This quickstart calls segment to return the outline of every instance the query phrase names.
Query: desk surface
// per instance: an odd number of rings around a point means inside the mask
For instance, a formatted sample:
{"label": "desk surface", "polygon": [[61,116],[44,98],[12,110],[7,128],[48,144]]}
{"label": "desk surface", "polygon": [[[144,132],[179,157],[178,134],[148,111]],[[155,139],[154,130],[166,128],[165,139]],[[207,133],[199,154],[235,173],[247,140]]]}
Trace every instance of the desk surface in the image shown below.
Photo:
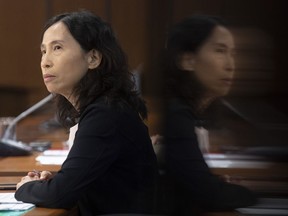
{"label": "desk surface", "polygon": [[53,172],[57,172],[60,168],[60,166],[58,165],[43,165],[36,161],[36,157],[41,153],[33,153],[32,155],[28,156],[24,156],[4,157],[0,157],[0,176],[23,176],[27,174],[27,172],[31,171],[35,169],[36,170],[42,171],[43,170],[47,170],[53,173]]}
{"label": "desk surface", "polygon": [[69,211],[62,209],[52,209],[36,207],[36,208],[33,209],[23,214],[23,216],[71,216],[71,211]]}
{"label": "desk surface", "polygon": [[[17,139],[26,143],[37,140],[42,140],[51,141],[53,144],[53,148],[59,149],[63,149],[63,144],[68,138],[68,134],[66,130],[58,126],[53,125],[54,114],[48,113],[44,113],[46,114],[33,116],[23,119],[17,127]],[[23,176],[27,174],[27,172],[34,170],[48,170],[52,172],[56,172],[60,169],[60,165],[42,165],[34,159],[41,153],[34,152],[32,155],[26,156],[0,157],[0,176]],[[53,122],[48,124],[47,122]]]}
{"label": "desk surface", "polygon": [[[287,170],[287,164],[283,164],[271,164],[267,167],[263,168],[252,168],[254,167],[246,168],[233,168],[215,167],[211,169],[216,175],[236,176],[245,186],[252,187],[259,186],[259,179],[266,176],[266,182],[260,179],[260,186],[259,190],[267,189],[267,185],[275,185],[274,191],[283,191],[288,195]],[[33,153],[32,155],[20,157],[0,157],[0,183],[15,183],[19,182],[20,178],[27,174],[30,170],[48,170],[52,172],[56,172],[60,169],[60,165],[42,165],[34,159],[41,153]],[[61,209],[38,208],[38,207],[24,214],[24,216],[55,216],[78,215],[74,212]],[[49,135],[50,134],[39,134],[42,136],[33,137],[34,140],[49,140],[53,141],[53,148],[63,148],[62,142],[68,139],[68,135],[65,131],[60,129],[59,131],[55,131]],[[37,118],[31,121],[27,120],[23,121],[22,126],[29,130],[34,128],[33,124],[37,124],[42,120]],[[202,216],[235,216],[240,215],[235,212],[221,212],[217,213],[208,213]],[[19,140],[30,141],[30,134],[24,133],[24,129],[21,133],[21,127],[19,133]],[[278,185],[273,183],[276,180],[282,183],[280,190]],[[250,179],[254,181],[246,181]],[[0,191],[1,192],[8,192],[6,191]]]}
{"label": "desk surface", "polygon": [[[78,214],[76,209],[67,210],[63,209],[56,209],[44,208],[36,207],[22,214],[21,216],[77,216]],[[0,190],[0,193],[4,193],[13,192],[15,191],[4,190]],[[1,214],[1,210],[0,212]]]}
{"label": "desk surface", "polygon": [[[23,119],[20,124],[17,128],[17,139],[25,142],[29,142],[37,140],[48,140],[53,141],[53,148],[63,148],[62,142],[68,139],[68,135],[65,129],[57,128],[49,128],[52,130],[43,129],[39,129],[39,125],[48,120],[53,120],[53,114],[51,114],[41,116],[33,116],[30,118]],[[0,183],[18,183],[21,177],[27,174],[28,171],[34,170],[48,170],[52,172],[56,172],[60,169],[60,165],[42,165],[37,163],[35,159],[40,153],[34,153],[30,156],[8,157],[0,157]],[[36,207],[27,212],[22,215],[25,216],[68,216],[77,215],[74,210],[70,211],[63,209],[53,209]],[[13,191],[1,190],[0,192],[15,192]]]}

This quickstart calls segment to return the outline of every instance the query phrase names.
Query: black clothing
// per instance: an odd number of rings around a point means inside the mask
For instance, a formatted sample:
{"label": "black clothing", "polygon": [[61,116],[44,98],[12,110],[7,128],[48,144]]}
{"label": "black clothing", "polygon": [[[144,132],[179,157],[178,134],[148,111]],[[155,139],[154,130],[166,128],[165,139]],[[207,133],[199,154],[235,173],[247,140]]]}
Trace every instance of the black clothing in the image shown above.
{"label": "black clothing", "polygon": [[87,107],[80,117],[78,128],[73,145],[66,160],[63,164],[60,171],[51,179],[46,181],[39,180],[26,183],[19,188],[15,194],[16,199],[26,202],[33,203],[39,206],[53,208],[71,208],[77,203],[81,214],[86,216],[93,215],[111,213],[148,213],[152,211],[154,183],[157,171],[157,167],[156,157],[154,153],[148,131],[138,114],[127,105],[115,106],[107,105],[103,100],[99,99]]}
{"label": "black clothing", "polygon": [[255,201],[254,195],[247,189],[241,186],[227,183],[221,180],[216,176],[212,174],[206,163],[199,147],[197,137],[194,129],[197,125],[201,124],[201,120],[197,119],[189,106],[179,99],[172,100],[167,109],[165,127],[165,137],[166,169],[168,181],[166,180],[169,192],[167,195],[169,200],[168,209],[170,215],[196,215],[203,210],[229,210],[245,206],[252,205]]}

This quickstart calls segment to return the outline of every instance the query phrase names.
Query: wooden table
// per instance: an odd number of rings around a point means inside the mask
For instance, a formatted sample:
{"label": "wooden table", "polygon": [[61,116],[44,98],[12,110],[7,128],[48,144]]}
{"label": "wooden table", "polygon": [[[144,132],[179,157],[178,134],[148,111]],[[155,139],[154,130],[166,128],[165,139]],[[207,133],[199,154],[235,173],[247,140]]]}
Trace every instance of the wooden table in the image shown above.
{"label": "wooden table", "polygon": [[60,168],[60,166],[58,165],[43,165],[37,162],[35,158],[39,155],[36,153],[32,154],[34,155],[28,156],[10,157],[0,158],[0,176],[25,176],[30,171],[37,170],[41,171],[43,170],[47,170],[53,173],[57,172]]}
{"label": "wooden table", "polygon": [[[78,215],[76,207],[75,209],[68,210],[64,209],[54,209],[48,208],[36,207],[22,214],[21,216],[76,216]],[[0,193],[8,193],[12,192],[14,193],[16,191],[4,190],[0,190]]]}
{"label": "wooden table", "polygon": [[[42,165],[38,163],[35,159],[40,153],[33,153],[32,155],[28,156],[14,157],[10,157],[0,158],[0,183],[18,183],[23,176],[27,174],[27,172],[34,169],[39,170],[48,170],[53,172],[57,172],[60,168],[60,165]],[[75,209],[70,210],[60,209],[56,209],[44,208],[36,207],[27,212],[22,215],[27,216],[70,216],[77,215],[77,210]],[[202,216],[236,216],[240,215],[233,211],[229,212],[207,213]],[[53,146],[60,147],[61,143],[56,142]],[[1,190],[0,192],[15,192],[13,191]]]}
{"label": "wooden table", "polygon": [[[60,169],[60,165],[42,165],[36,161],[36,157],[41,153],[34,152],[32,155],[26,156],[4,157],[0,158],[0,183],[18,183],[23,176],[27,175],[27,171],[32,171],[33,169],[38,170],[48,170],[54,173]],[[74,209],[70,210],[60,209],[55,209],[35,207],[29,211],[23,214],[23,216],[72,216],[77,215],[77,211]],[[57,141],[59,142],[54,142],[53,146],[58,149],[62,147],[62,141]],[[2,190],[1,192],[16,192],[12,191]]]}
{"label": "wooden table", "polygon": [[[39,125],[48,120],[53,119],[53,112],[52,114],[48,112],[43,115],[36,115],[22,120],[17,128],[17,139],[27,143],[32,141],[39,140],[48,140],[53,142],[53,148],[59,149],[63,148],[63,142],[68,139],[68,135],[66,130],[62,128],[53,128],[49,131],[42,130],[44,129],[39,129]],[[42,165],[35,160],[40,153],[35,152],[31,155],[27,156],[3,157],[0,157],[0,183],[18,183],[23,176],[27,175],[27,172],[34,170],[48,170],[55,173],[60,169],[60,165]],[[77,211],[74,209],[70,210],[60,209],[56,209],[44,208],[36,207],[27,212],[22,215],[27,216],[70,216],[77,215]],[[4,190],[0,190],[1,193],[10,192],[16,192],[14,191]]]}
{"label": "wooden table", "polygon": [[[48,170],[55,173],[60,169],[60,165],[42,165],[34,159],[41,153],[33,153],[32,155],[28,156],[12,157],[8,157],[0,158],[0,183],[18,183],[22,177],[26,175],[28,171],[30,171],[34,169],[39,170]],[[56,209],[44,208],[36,207],[27,212],[22,215],[25,216],[70,216],[77,215],[77,211],[74,209],[70,210],[60,209]],[[16,192],[12,191],[2,190],[1,192]],[[55,143],[55,146],[59,146],[59,143]]]}
{"label": "wooden table", "polygon": [[[274,190],[284,191],[288,195],[287,170],[287,164],[281,163],[271,164],[264,168],[233,168],[225,167],[227,168],[216,167],[212,168],[213,172],[218,175],[231,177],[239,181],[238,183],[255,189],[255,186],[258,186],[259,191],[267,189],[267,185],[278,187],[273,189]],[[48,170],[55,173],[60,169],[60,165],[42,165],[35,160],[40,153],[34,153],[30,156],[10,157],[0,157],[0,183],[15,183],[19,182],[20,178],[26,175],[28,171],[37,170]],[[19,128],[19,137],[21,141],[46,140],[51,140],[53,143],[53,148],[59,149],[63,148],[63,141],[67,140],[68,136],[66,131],[61,129],[50,134],[40,134],[40,136],[35,136],[31,138],[33,128],[35,128],[35,125],[42,121],[38,116],[21,122],[25,129],[29,128],[29,134],[25,133],[25,130]],[[76,210],[69,211],[62,209],[53,209],[36,207],[23,215],[25,216],[56,216],[77,215]],[[208,213],[202,216],[237,216],[241,214],[232,211],[230,212]],[[259,189],[259,179],[263,178],[266,177],[266,181]],[[282,181],[282,188],[279,189],[278,184],[274,184],[275,180],[280,180]],[[0,191],[1,192],[8,192],[6,191]]]}
{"label": "wooden table", "polygon": [[[68,134],[66,129],[60,127],[54,126],[48,126],[53,123],[48,123],[54,119],[54,114],[49,111],[39,115],[31,116],[22,120],[18,126],[17,124],[17,140],[27,143],[34,141],[52,141],[52,149],[64,149],[64,143],[68,138]],[[27,172],[34,170],[48,170],[52,172],[56,172],[60,169],[60,165],[42,165],[35,160],[37,156],[42,153],[35,152],[32,155],[24,156],[0,157],[0,176],[23,176],[27,174]]]}

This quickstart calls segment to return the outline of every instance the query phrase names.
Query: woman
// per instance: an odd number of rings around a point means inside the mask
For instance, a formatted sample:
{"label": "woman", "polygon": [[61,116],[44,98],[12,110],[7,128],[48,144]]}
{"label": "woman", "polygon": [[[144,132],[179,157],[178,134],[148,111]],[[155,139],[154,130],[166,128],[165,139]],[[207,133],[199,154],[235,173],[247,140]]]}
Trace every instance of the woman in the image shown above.
{"label": "woman", "polygon": [[33,203],[39,206],[53,208],[71,208],[77,204],[80,210],[80,214],[85,216],[112,213],[151,213],[154,182],[156,170],[156,159],[147,129],[142,120],[147,115],[145,105],[136,92],[127,64],[126,58],[109,25],[96,16],[86,11],[58,15],[49,20],[45,27],[42,39],[41,50],[42,55],[41,66],[44,82],[49,92],[53,93],[57,101],[59,121],[69,127],[78,122],[78,128],[73,145],[66,160],[57,174],[52,177],[48,171],[44,171],[40,174],[30,172],[17,184],[16,199],[26,202]]}
{"label": "woman", "polygon": [[166,42],[166,57],[164,61],[164,73],[166,84],[165,88],[167,95],[167,106],[165,122],[165,134],[164,138],[166,157],[165,165],[168,175],[170,184],[167,190],[170,190],[169,198],[175,198],[169,205],[168,213],[174,215],[199,215],[201,211],[212,210],[228,210],[253,204],[255,199],[252,193],[244,187],[237,185],[229,184],[212,175],[204,159],[198,143],[204,141],[207,137],[196,134],[196,128],[205,126],[204,116],[211,104],[221,97],[227,94],[231,86],[235,67],[233,54],[235,49],[234,40],[231,33],[224,23],[218,18],[207,16],[192,16],[175,25],[168,34],[168,38]]}

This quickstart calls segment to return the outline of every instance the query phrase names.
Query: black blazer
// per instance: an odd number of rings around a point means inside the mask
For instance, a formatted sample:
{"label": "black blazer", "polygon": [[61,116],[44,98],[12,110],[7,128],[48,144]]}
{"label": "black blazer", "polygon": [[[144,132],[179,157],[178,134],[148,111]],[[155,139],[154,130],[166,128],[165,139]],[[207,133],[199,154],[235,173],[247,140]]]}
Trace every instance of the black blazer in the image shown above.
{"label": "black blazer", "polygon": [[127,105],[117,106],[108,105],[101,99],[88,106],[81,116],[79,121],[78,130],[75,137],[74,143],[67,158],[63,164],[60,171],[51,179],[47,181],[35,181],[29,182],[21,186],[15,193],[15,199],[34,204],[38,206],[53,208],[70,208],[77,204],[81,214],[86,216],[109,213],[148,213],[152,211],[154,185],[157,169],[156,157],[154,153],[148,131],[138,114]]}
{"label": "black blazer", "polygon": [[166,111],[165,130],[165,145],[166,161],[165,165],[169,184],[168,188],[170,201],[167,210],[170,214],[179,215],[196,215],[201,210],[229,210],[254,204],[256,200],[254,194],[247,189],[238,185],[226,183],[216,176],[212,174],[206,163],[199,147],[197,137],[194,128],[204,123],[193,114],[192,108],[183,101],[179,99],[172,99],[169,104]]}

